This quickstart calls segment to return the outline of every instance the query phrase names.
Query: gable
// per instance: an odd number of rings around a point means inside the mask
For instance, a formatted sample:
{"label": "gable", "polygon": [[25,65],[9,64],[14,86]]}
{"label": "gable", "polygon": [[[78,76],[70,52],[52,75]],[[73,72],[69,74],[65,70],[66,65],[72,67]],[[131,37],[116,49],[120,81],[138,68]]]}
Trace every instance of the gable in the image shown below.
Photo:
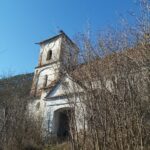
{"label": "gable", "polygon": [[[51,98],[64,96],[70,94],[74,94],[78,92],[82,92],[83,91],[82,87],[75,82],[67,75],[63,78],[62,78],[60,82],[56,82],[58,83],[53,87],[54,88],[50,90],[45,98],[45,99],[49,99]],[[79,91],[76,91],[77,90]]]}

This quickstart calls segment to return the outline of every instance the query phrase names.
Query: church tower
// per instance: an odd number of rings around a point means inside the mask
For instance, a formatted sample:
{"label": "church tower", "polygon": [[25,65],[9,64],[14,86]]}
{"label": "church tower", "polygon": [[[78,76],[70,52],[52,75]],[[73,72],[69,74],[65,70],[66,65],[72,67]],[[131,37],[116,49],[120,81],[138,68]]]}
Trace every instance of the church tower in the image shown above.
{"label": "church tower", "polygon": [[35,69],[32,87],[31,91],[31,95],[36,97],[40,97],[43,91],[50,88],[51,87],[60,79],[60,75],[63,70],[68,63],[74,65],[77,63],[78,52],[78,48],[77,47],[63,31],[60,31],[60,34],[57,35],[51,38],[45,40],[38,43],[36,43],[40,45],[40,53],[39,58],[38,65]]}

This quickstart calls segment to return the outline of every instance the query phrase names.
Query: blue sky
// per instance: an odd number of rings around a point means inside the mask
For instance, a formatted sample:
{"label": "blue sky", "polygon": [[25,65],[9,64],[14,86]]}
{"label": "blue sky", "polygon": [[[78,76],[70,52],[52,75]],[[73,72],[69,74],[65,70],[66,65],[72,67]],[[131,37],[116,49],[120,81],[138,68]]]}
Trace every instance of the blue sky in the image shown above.
{"label": "blue sky", "polygon": [[132,0],[0,0],[0,74],[18,74],[30,72],[34,72],[34,67],[37,66],[39,50],[39,46],[34,44],[35,43],[54,35],[57,34],[60,29],[64,30],[71,38],[79,32],[84,32],[90,23],[90,28],[94,31],[101,30],[105,28],[110,25],[117,25],[119,18],[119,14],[126,14],[128,10],[134,9],[134,5]]}

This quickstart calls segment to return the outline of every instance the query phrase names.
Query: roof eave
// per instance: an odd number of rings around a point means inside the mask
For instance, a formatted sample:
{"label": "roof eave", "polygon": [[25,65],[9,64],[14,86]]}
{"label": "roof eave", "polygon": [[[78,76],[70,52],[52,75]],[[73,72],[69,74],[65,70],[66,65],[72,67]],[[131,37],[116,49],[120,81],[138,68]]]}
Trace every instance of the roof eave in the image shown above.
{"label": "roof eave", "polygon": [[47,39],[40,42],[34,43],[40,45],[46,43],[50,41],[52,41],[60,37],[62,34],[59,34],[55,36]]}

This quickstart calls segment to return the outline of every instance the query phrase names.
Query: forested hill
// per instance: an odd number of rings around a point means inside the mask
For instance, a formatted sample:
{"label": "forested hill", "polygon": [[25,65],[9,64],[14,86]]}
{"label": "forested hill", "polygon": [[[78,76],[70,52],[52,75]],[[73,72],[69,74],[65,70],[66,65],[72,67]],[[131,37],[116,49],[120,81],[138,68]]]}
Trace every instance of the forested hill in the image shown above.
{"label": "forested hill", "polygon": [[0,79],[0,99],[2,99],[2,97],[7,97],[11,98],[9,97],[14,96],[16,95],[20,97],[28,97],[30,92],[31,86],[32,85],[33,73],[28,73],[30,74],[24,74],[18,75],[11,77]]}

